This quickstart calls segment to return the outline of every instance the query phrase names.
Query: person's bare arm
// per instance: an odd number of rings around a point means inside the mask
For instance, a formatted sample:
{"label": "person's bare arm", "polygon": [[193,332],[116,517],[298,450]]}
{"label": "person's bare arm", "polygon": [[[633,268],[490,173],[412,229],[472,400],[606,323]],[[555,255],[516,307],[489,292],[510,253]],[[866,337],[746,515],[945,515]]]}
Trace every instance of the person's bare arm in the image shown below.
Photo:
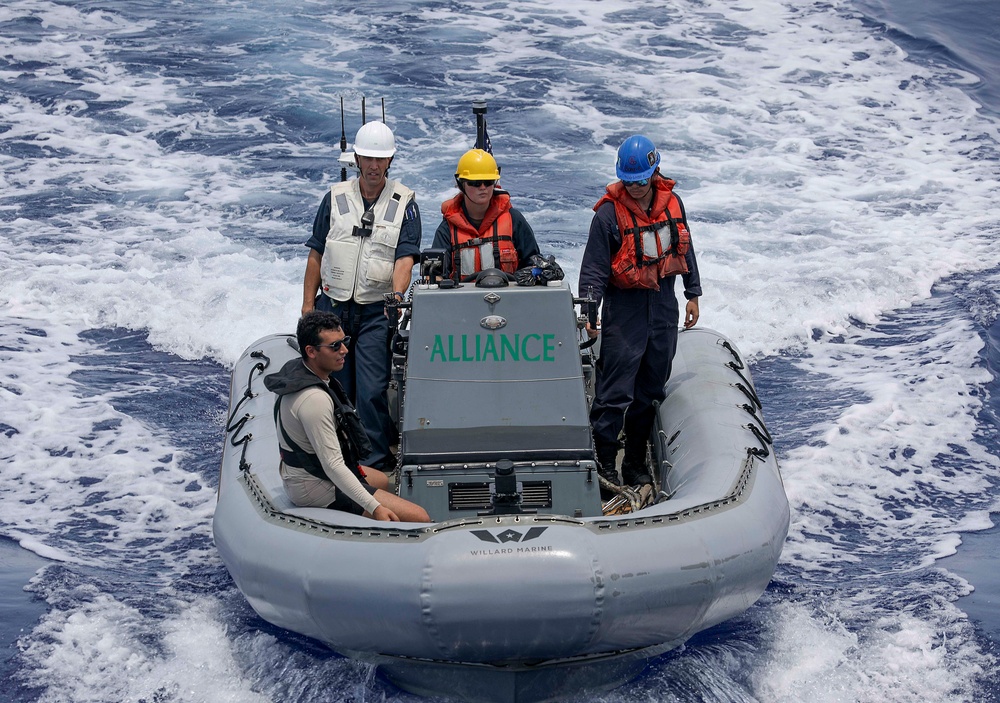
{"label": "person's bare arm", "polygon": [[411,283],[412,269],[416,262],[415,257],[404,256],[395,261],[393,275],[393,291],[405,294]]}
{"label": "person's bare arm", "polygon": [[314,249],[310,249],[304,276],[303,291],[303,296],[301,313],[304,314],[314,309],[315,305],[315,300],[318,293],[321,281],[321,267],[322,255]]}

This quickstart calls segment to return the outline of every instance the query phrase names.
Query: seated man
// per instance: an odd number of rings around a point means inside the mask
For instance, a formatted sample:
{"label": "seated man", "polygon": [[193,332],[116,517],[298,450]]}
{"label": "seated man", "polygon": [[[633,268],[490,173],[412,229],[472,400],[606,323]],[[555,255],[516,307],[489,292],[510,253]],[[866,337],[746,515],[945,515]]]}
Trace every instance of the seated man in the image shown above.
{"label": "seated man", "polygon": [[344,366],[350,340],[343,332],[339,318],[333,313],[312,310],[300,318],[296,331],[301,357],[287,362],[279,371],[264,378],[265,386],[277,395],[275,415],[282,461],[280,471],[284,486],[292,502],[301,507],[326,507],[385,521],[430,522],[429,516],[423,508],[388,491],[388,478],[380,471],[360,466],[360,460],[370,452],[371,446],[360,422],[343,389],[330,375]]}
{"label": "seated man", "polygon": [[465,153],[458,162],[455,177],[460,193],[442,204],[443,219],[435,233],[432,248],[446,250],[443,276],[457,280],[468,280],[483,269],[498,268],[511,275],[526,263],[531,256],[539,254],[538,246],[532,229],[519,211],[511,206],[509,195],[496,186],[500,173],[494,157],[484,150],[474,149]]}

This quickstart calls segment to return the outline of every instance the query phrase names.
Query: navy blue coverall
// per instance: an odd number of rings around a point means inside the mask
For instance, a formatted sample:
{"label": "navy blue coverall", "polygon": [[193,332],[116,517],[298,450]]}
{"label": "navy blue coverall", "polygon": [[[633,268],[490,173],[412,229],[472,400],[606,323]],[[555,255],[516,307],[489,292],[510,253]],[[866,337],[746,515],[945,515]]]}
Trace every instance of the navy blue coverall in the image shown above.
{"label": "navy blue coverall", "polygon": [[[640,448],[645,457],[645,443],[652,430],[656,404],[665,398],[664,388],[676,349],[679,321],[679,307],[674,291],[675,275],[659,280],[660,290],[618,288],[609,282],[612,259],[622,245],[613,202],[606,202],[598,209],[593,218],[581,266],[578,291],[581,296],[591,295],[602,305],[600,357],[597,364],[595,398],[592,405],[590,419],[599,457],[602,449],[613,445],[616,453],[619,435],[624,427],[627,453],[629,446]],[[690,300],[703,294],[693,245],[685,255],[689,273],[682,275],[685,297]]]}

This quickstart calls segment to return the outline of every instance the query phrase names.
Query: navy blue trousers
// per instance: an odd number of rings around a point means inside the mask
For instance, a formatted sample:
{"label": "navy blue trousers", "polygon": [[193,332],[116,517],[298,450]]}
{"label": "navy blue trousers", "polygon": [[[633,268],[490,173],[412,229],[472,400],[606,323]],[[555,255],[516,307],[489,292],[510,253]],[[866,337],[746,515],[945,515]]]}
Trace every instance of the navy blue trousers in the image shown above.
{"label": "navy blue trousers", "polygon": [[661,282],[661,291],[608,287],[603,301],[600,355],[596,369],[596,388],[590,416],[595,442],[599,444],[617,443],[620,432],[624,429],[627,443],[642,447],[652,431],[656,404],[665,398],[664,386],[669,375],[677,343],[679,309],[673,290],[674,278]]}
{"label": "navy blue trousers", "polygon": [[395,468],[390,456],[390,444],[395,435],[388,407],[387,396],[391,359],[387,341],[389,325],[384,313],[384,303],[360,304],[353,301],[338,302],[321,293],[315,303],[316,309],[336,313],[341,319],[343,332],[352,338],[343,369],[332,374],[342,385],[358,412],[372,446],[372,453],[361,461],[365,465],[387,471]]}

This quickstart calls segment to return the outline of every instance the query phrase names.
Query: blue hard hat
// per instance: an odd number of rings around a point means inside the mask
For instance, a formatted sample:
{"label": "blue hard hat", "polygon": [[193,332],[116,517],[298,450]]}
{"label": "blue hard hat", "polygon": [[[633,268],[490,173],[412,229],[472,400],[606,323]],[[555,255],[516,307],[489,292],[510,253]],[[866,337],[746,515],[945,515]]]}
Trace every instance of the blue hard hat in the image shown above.
{"label": "blue hard hat", "polygon": [[617,177],[622,180],[629,181],[635,181],[650,178],[660,164],[660,156],[651,140],[641,135],[634,135],[627,138],[619,147],[616,168]]}

